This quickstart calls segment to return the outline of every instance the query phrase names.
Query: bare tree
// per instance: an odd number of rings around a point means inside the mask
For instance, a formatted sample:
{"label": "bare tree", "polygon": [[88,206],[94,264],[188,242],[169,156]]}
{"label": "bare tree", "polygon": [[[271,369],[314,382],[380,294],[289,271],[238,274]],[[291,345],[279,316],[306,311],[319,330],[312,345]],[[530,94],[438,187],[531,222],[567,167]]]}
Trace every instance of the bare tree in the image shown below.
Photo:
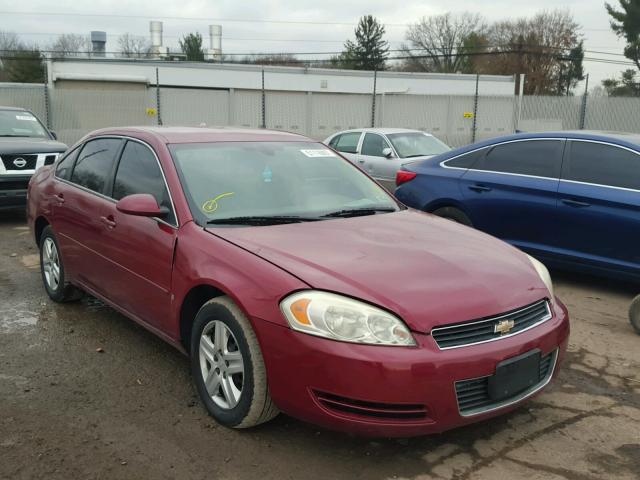
{"label": "bare tree", "polygon": [[53,57],[82,57],[87,56],[91,50],[91,42],[88,36],[73,34],[63,34],[58,36],[56,40],[49,48]]}
{"label": "bare tree", "polygon": [[118,46],[120,55],[127,58],[144,58],[148,57],[151,51],[151,46],[147,38],[140,36],[136,36],[126,33],[118,37]]}
{"label": "bare tree", "polygon": [[[567,74],[567,60],[571,61],[571,53],[580,46],[579,26],[568,11],[556,10],[554,11],[544,11],[531,18],[523,18],[498,22],[491,27],[488,33],[490,41],[490,55],[481,57],[476,64],[478,73],[497,74],[526,74],[525,94],[549,94],[558,93],[558,80]],[[580,57],[580,71],[582,61]]]}
{"label": "bare tree", "polygon": [[422,18],[418,23],[410,25],[405,35],[408,45],[403,45],[402,49],[407,57],[405,69],[434,72],[453,73],[465,70],[466,64],[466,58],[458,54],[467,52],[469,48],[468,41],[474,36],[480,36],[486,29],[484,21],[480,15],[469,13],[463,13],[457,16],[447,12],[446,14]]}

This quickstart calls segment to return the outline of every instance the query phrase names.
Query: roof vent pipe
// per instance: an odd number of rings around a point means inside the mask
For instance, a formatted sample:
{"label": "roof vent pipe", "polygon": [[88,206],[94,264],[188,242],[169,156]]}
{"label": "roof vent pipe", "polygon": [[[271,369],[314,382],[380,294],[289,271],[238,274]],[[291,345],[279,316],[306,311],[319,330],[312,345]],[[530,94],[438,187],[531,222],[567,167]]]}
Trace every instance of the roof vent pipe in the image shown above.
{"label": "roof vent pipe", "polygon": [[91,31],[90,35],[92,47],[92,56],[99,57],[105,57],[105,47],[107,38],[106,37],[106,32],[102,31]]}
{"label": "roof vent pipe", "polygon": [[218,61],[221,59],[222,51],[221,47],[222,27],[221,25],[209,25],[210,49],[206,53],[206,59],[210,61]]}

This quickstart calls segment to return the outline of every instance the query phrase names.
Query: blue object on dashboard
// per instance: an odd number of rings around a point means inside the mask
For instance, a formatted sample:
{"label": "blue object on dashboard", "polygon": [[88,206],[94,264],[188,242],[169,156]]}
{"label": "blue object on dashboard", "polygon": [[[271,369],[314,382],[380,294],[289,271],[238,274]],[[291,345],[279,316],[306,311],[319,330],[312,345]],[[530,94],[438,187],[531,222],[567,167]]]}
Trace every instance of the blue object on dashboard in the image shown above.
{"label": "blue object on dashboard", "polygon": [[640,281],[640,134],[578,131],[517,134],[488,140],[447,152],[427,160],[407,165],[403,169],[417,174],[397,187],[396,197],[408,206],[461,221],[506,241],[530,253],[552,266],[625,279]]}

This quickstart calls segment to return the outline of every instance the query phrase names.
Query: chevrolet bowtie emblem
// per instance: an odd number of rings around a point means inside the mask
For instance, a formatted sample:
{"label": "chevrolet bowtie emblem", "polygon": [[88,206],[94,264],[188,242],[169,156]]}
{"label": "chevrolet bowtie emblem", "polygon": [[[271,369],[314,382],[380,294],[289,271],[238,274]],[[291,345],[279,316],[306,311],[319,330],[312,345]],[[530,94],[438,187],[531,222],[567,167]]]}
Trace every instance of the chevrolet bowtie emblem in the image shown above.
{"label": "chevrolet bowtie emblem", "polygon": [[503,320],[495,324],[494,329],[494,333],[498,333],[502,335],[503,335],[509,332],[513,329],[515,324],[514,320]]}

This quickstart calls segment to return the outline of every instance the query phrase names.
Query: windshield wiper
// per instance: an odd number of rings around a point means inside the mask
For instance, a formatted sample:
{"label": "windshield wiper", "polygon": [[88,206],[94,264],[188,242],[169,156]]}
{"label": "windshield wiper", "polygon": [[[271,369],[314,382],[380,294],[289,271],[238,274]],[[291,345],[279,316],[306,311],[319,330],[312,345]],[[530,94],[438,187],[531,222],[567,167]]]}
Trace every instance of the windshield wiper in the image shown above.
{"label": "windshield wiper", "polygon": [[412,158],[424,156],[430,156],[434,154],[432,154],[426,153],[428,154],[419,153],[421,154],[417,154],[409,155],[402,158]]}
{"label": "windshield wiper", "polygon": [[[13,134],[0,134],[0,137],[19,137],[30,138],[33,136],[29,135]],[[39,136],[38,138],[40,138]]]}
{"label": "windshield wiper", "polygon": [[225,218],[213,219],[206,221],[207,225],[269,225],[318,221],[322,218],[314,217],[290,216],[275,215],[273,216],[242,216]]}
{"label": "windshield wiper", "polygon": [[363,208],[345,209],[328,213],[321,216],[324,218],[341,218],[372,215],[379,213],[388,213],[397,211],[397,209],[392,207],[369,207],[367,208]]}

